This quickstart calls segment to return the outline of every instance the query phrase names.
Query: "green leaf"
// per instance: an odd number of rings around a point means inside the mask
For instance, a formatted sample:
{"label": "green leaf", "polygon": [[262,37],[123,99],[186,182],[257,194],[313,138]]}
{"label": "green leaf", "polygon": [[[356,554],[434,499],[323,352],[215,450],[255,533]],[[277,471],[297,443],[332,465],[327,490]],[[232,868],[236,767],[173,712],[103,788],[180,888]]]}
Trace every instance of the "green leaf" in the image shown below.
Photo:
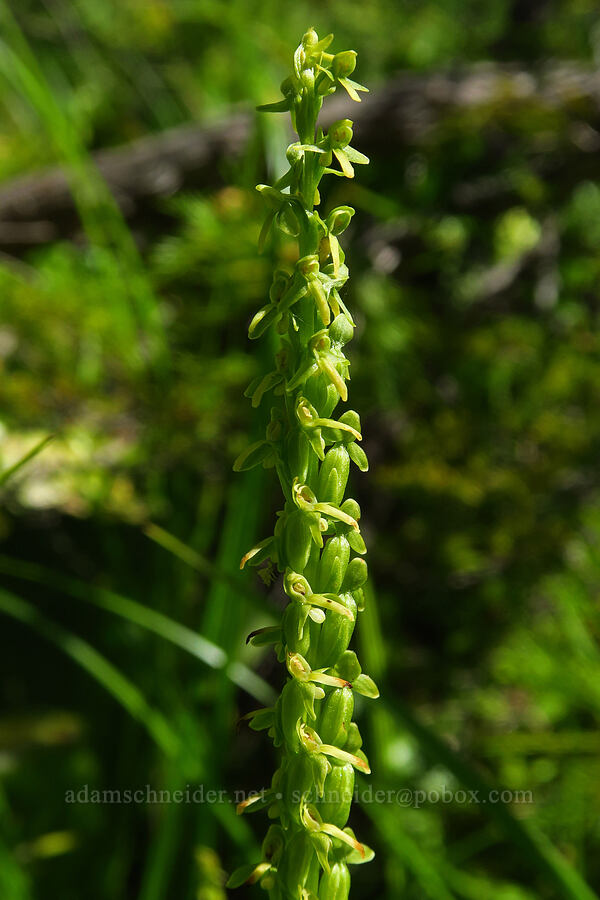
{"label": "green leaf", "polygon": [[366,545],[362,536],[360,533],[352,529],[346,535],[350,547],[357,553],[364,555],[367,551]]}
{"label": "green leaf", "polygon": [[109,661],[83,639],[45,617],[36,608],[13,593],[0,589],[0,611],[29,626],[58,647],[68,656],[76,662],[107,690],[148,732],[165,754],[173,758],[179,755],[181,748],[180,738],[162,714],[150,705],[135,684],[127,678]]}
{"label": "green leaf", "polygon": [[350,179],[354,177],[354,170],[349,160],[346,149],[338,148],[334,148],[333,153],[340,164],[344,176]]}
{"label": "green leaf", "polygon": [[366,87],[346,77],[341,77],[337,79],[344,88],[352,99],[357,102],[361,102],[361,99],[358,95],[357,91],[369,92]]}
{"label": "green leaf", "polygon": [[251,340],[257,339],[265,333],[269,327],[279,319],[281,314],[279,309],[271,304],[263,307],[256,313],[251,322],[248,331],[248,335]]}
{"label": "green leaf", "polygon": [[367,863],[373,860],[375,856],[375,852],[366,844],[362,843],[362,846],[365,852],[363,857],[356,849],[351,849],[349,854],[346,856],[345,861],[348,864],[358,865],[360,864]]}
{"label": "green leaf", "polygon": [[258,251],[260,255],[263,251],[275,217],[275,211],[270,211],[267,215],[263,223],[258,240]]}
{"label": "green leaf", "polygon": [[[50,586],[72,597],[92,603],[158,635],[189,653],[211,668],[223,669],[228,678],[260,702],[270,704],[274,702],[275,696],[271,686],[242,663],[230,661],[222,648],[203,636],[159,612],[115,592],[97,587],[92,584],[58,574],[43,566],[0,556],[0,572],[35,583]],[[146,533],[153,539],[195,568],[199,568],[202,558],[171,535],[156,526],[147,526]],[[216,577],[223,578],[234,590],[243,590],[243,586],[225,574],[220,575],[214,566],[206,562]]]}
{"label": "green leaf", "polygon": [[347,448],[350,459],[356,464],[360,471],[367,472],[369,468],[368,459],[364,450],[359,444],[353,442],[347,445]]}
{"label": "green leaf", "polygon": [[30,450],[14,464],[0,473],[0,486],[4,485],[9,478],[10,478],[31,460],[41,452],[54,439],[54,435],[49,435],[42,439]]}
{"label": "green leaf", "polygon": [[230,876],[227,881],[225,886],[228,888],[234,889],[242,886],[249,882],[254,874],[256,867],[254,864],[244,864],[236,869]]}
{"label": "green leaf", "polygon": [[345,152],[348,158],[352,163],[359,164],[369,164],[370,161],[368,157],[355,149],[349,146],[345,147]]}
{"label": "green leaf", "polygon": [[256,108],[257,111],[274,113],[281,112],[286,112],[290,110],[291,106],[290,98],[286,97],[279,101],[258,105]]}
{"label": "green leaf", "polygon": [[265,730],[271,727],[274,722],[274,711],[272,708],[258,711],[253,715],[249,723],[249,726],[252,730],[257,731]]}
{"label": "green leaf", "polygon": [[355,692],[371,699],[376,699],[380,696],[380,692],[372,678],[362,672],[352,683],[352,687]]}
{"label": "green leaf", "polygon": [[264,462],[273,452],[271,445],[265,440],[260,440],[247,447],[236,459],[233,465],[233,470],[237,472],[248,470]]}

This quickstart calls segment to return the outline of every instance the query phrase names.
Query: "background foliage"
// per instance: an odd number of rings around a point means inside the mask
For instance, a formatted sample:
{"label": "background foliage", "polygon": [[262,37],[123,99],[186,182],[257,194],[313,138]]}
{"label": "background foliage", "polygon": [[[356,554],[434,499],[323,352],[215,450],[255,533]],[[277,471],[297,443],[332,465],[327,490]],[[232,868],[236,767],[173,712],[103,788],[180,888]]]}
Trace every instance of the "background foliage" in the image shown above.
{"label": "background foliage", "polygon": [[[600,20],[593,0],[386,3],[296,2],[285,9],[271,0],[105,0],[25,0],[2,8],[0,52],[0,177],[4,180],[51,164],[70,165],[82,233],[0,257],[0,465],[5,470],[48,433],[56,439],[1,487],[2,714],[0,720],[0,896],[6,900],[37,898],[224,898],[223,874],[252,854],[262,828],[235,816],[231,805],[67,805],[66,790],[197,786],[243,790],[265,786],[274,766],[261,736],[236,727],[236,720],[279,686],[272,658],[244,648],[245,634],[279,615],[282,591],[236,573],[240,555],[268,530],[278,499],[268,472],[232,476],[232,459],[261,429],[241,392],[269,357],[245,340],[247,321],[263,300],[272,260],[255,255],[262,210],[252,185],[280,167],[287,134],[279,121],[260,122],[241,162],[222,159],[207,190],[177,194],[130,229],[89,162],[89,153],[194,120],[212,122],[237,108],[275,99],[293,47],[309,24],[359,52],[360,81],[376,89],[401,70],[452,72],[486,59],[534,70],[569,59],[591,72],[600,40]],[[599,493],[600,385],[599,338],[600,140],[585,108],[508,103],[501,92],[442,118],[418,145],[385,143],[358,184],[323,199],[358,208],[348,242],[352,286],[345,298],[359,321],[352,357],[352,405],[361,411],[372,473],[355,481],[376,589],[358,637],[366,669],[380,681],[383,699],[362,714],[377,789],[482,789],[486,785],[533,792],[527,804],[364,804],[353,821],[378,858],[355,875],[356,898],[590,898],[600,882]]]}

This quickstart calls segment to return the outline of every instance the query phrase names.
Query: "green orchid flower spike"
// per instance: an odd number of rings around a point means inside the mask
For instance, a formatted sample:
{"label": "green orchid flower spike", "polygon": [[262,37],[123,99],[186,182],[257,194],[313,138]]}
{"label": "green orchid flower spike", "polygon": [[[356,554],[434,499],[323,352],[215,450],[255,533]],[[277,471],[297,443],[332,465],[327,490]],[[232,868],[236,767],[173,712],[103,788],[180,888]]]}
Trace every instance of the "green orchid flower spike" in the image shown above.
{"label": "green orchid flower spike", "polygon": [[237,869],[228,881],[228,887],[259,883],[272,900],[347,900],[350,889],[350,865],[369,861],[374,853],[347,827],[356,772],[371,773],[358,728],[352,719],[356,694],[376,699],[378,687],[362,670],[354,651],[348,649],[358,614],[364,607],[363,586],[367,578],[366,549],[360,530],[360,509],[356,500],[344,496],[352,462],[363,472],[368,469],[359,415],[352,409],[335,418],[337,404],[348,400],[349,363],[342,350],[353,336],[354,322],[339,293],[350,276],[338,238],[350,224],[354,210],[344,205],[320,216],[319,181],[327,174],[353,178],[355,165],[368,163],[367,157],[352,147],[352,122],[346,119],[333,123],[325,135],[316,123],[324,98],[341,86],[355,102],[366,89],[349,78],[356,65],[356,52],[328,53],[333,36],[320,40],[312,28],[305,34],[294,55],[292,75],[282,83],[283,100],[258,108],[270,112],[289,112],[299,140],[288,147],[289,171],[273,185],[257,185],[268,210],[258,243],[261,250],[274,228],[297,241],[297,260],[293,267],[276,269],[267,301],[249,323],[249,338],[256,339],[273,330],[279,343],[273,370],[254,379],[245,394],[257,408],[267,394],[273,403],[265,437],[242,452],[233,466],[237,471],[260,465],[277,471],[285,501],[272,534],[246,552],[240,565],[263,566],[258,572],[268,584],[278,571],[288,603],[281,624],[257,630],[247,637],[252,646],[271,645],[289,676],[275,706],[251,712],[245,718],[254,731],[266,730],[282,755],[270,787],[238,804],[238,814],[266,809],[272,821],[262,847],[262,857]]}

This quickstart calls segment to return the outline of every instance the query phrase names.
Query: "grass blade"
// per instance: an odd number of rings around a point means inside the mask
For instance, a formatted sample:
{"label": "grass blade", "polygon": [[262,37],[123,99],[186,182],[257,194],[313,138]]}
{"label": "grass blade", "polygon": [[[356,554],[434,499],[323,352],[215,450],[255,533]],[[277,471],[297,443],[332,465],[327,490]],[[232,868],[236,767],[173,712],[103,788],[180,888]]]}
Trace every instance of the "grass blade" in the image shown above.
{"label": "grass blade", "polygon": [[89,240],[96,250],[102,248],[107,274],[110,278],[115,312],[115,326],[122,328],[123,347],[137,366],[148,363],[140,349],[138,326],[152,347],[152,362],[163,368],[167,358],[167,343],[158,301],[147,275],[134,239],[123,217],[116,201],[90,157],[80,136],[55,95],[28,41],[7,4],[1,3],[0,73],[30,105],[37,115],[60,159],[66,164],[76,207]]}
{"label": "grass blade", "polygon": [[244,581],[233,576],[213,563],[177,537],[154,523],[148,523],[143,529],[146,536],[190,567],[199,573],[215,581],[220,582],[235,591],[244,599],[250,599],[262,609],[264,605],[264,600],[258,593],[253,591]]}
{"label": "grass blade", "polygon": [[399,824],[393,811],[377,804],[363,805],[363,810],[374,823],[378,830],[390,853],[398,858],[399,862],[412,873],[423,892],[423,896],[433,900],[454,900],[454,895],[448,890],[444,878],[440,873],[439,860],[434,860],[421,849],[419,845]]}
{"label": "grass blade", "polygon": [[[562,896],[575,900],[598,900],[598,896],[587,884],[550,841],[533,823],[520,820],[513,816],[507,806],[501,803],[487,804],[483,808],[488,816],[495,821],[509,840],[526,854],[529,860],[559,888]],[[419,720],[397,700],[386,704],[386,708],[416,737],[422,750],[430,759],[443,764],[466,788],[477,792],[481,796],[488,796],[492,786],[470,765],[430,728]]]}
{"label": "grass blade", "polygon": [[[534,823],[520,820],[514,817],[507,806],[501,803],[487,803],[481,808],[500,828],[507,839],[514,845],[522,850],[531,865],[535,865],[559,891],[560,895],[571,900],[598,900],[598,896]],[[487,796],[493,786],[429,727],[421,721],[397,698],[392,699],[384,692],[379,704],[382,712],[387,712],[397,724],[397,728],[405,727],[417,740],[422,751],[430,760],[443,765],[468,789],[478,792],[480,796]],[[369,584],[365,610],[361,624],[367,622],[368,642],[361,636],[361,647],[366,664],[374,673],[379,669],[384,658],[384,643],[378,618],[374,591]]]}
{"label": "grass blade", "polygon": [[162,751],[169,757],[178,756],[181,747],[180,739],[164,717],[148,703],[138,688],[111,663],[84,640],[43,616],[34,606],[8,591],[0,588],[0,611],[31,627],[73,659],[112,695],[137,721],[141,723]]}
{"label": "grass blade", "polygon": [[11,466],[0,473],[0,486],[4,485],[9,478],[10,478],[32,459],[45,449],[46,446],[54,440],[54,435],[48,435],[35,444],[27,453]]}
{"label": "grass blade", "polygon": [[222,669],[229,679],[260,702],[270,706],[277,696],[268,683],[242,663],[231,661],[221,647],[163,614],[115,592],[90,585],[71,577],[64,576],[40,565],[0,556],[0,572],[35,583],[51,586],[77,599],[88,601],[158,635],[189,653],[211,668]]}

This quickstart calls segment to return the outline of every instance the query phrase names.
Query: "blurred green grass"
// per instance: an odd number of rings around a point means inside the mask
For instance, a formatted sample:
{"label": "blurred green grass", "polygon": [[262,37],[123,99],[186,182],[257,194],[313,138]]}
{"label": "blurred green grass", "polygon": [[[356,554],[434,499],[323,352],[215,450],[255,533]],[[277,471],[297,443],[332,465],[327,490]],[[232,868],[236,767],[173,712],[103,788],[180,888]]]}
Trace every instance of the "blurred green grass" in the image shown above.
{"label": "blurred green grass", "polygon": [[[0,896],[9,900],[52,898],[224,898],[223,872],[255,853],[264,822],[235,818],[232,805],[65,805],[67,789],[184,788],[189,783],[235,791],[267,785],[274,763],[261,738],[235,726],[238,718],[280,685],[281,674],[269,655],[244,647],[244,634],[280,615],[279,593],[238,572],[239,556],[268,530],[278,501],[267,472],[231,476],[231,462],[258,429],[241,391],[268,362],[270,350],[247,347],[245,325],[264,294],[272,259],[255,255],[261,208],[252,188],[266,167],[278,167],[284,133],[264,123],[241,164],[222,163],[229,187],[176,197],[132,233],[91,163],[89,152],[197,119],[205,122],[274,97],[298,37],[310,23],[359,51],[361,80],[377,87],[401,69],[424,71],[489,59],[534,66],[552,58],[594,63],[600,28],[594,3],[383,3],[294,3],[281,17],[279,4],[268,2],[28,0],[0,11],[0,176],[3,180],[56,163],[69,166],[83,237],[0,258],[0,472],[15,471],[0,487],[2,666],[0,736]],[[357,207],[348,254],[358,329],[352,357],[352,405],[362,411],[372,473],[356,481],[376,591],[358,637],[366,666],[381,684],[383,701],[361,712],[377,788],[423,790],[491,785],[533,792],[532,804],[364,805],[352,821],[379,856],[355,874],[355,897],[424,898],[590,898],[598,884],[600,672],[598,598],[600,580],[597,451],[600,434],[598,328],[600,178],[588,156],[581,170],[571,164],[572,116],[542,109],[526,114],[497,98],[448,120],[420,147],[388,147],[343,198]],[[56,439],[19,470],[18,461],[50,433]],[[465,184],[477,199],[461,205]]]}

